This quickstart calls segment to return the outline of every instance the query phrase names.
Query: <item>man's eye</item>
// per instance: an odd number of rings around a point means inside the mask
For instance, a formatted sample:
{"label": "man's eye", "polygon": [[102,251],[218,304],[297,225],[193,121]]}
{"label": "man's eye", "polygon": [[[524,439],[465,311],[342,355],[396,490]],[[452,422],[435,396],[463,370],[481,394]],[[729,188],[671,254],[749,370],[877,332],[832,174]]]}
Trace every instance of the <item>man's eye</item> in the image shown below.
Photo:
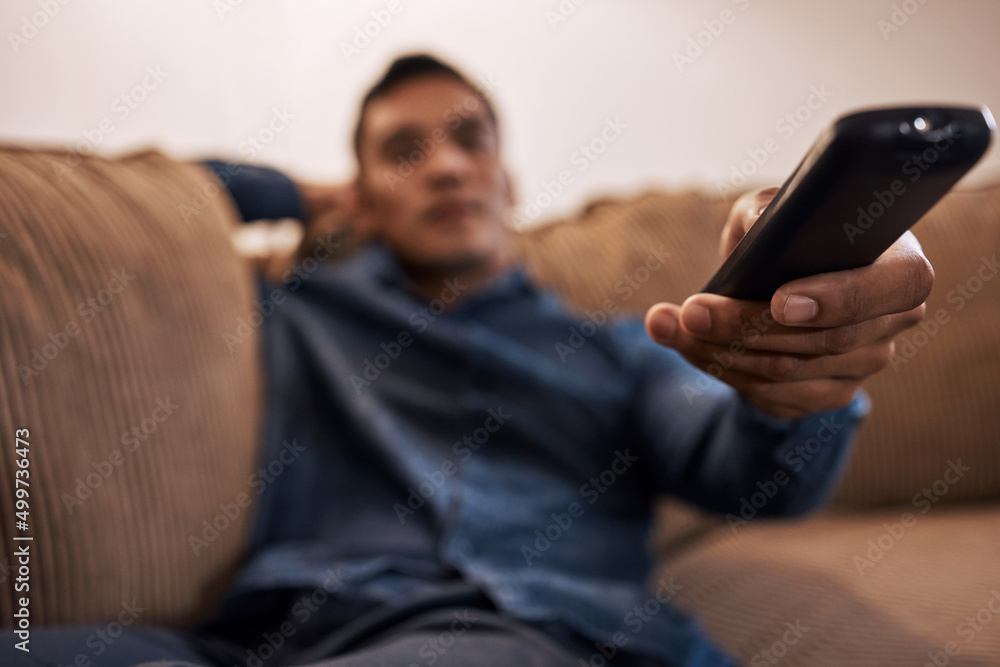
{"label": "man's eye", "polygon": [[406,161],[413,147],[410,145],[402,146],[404,145],[391,145],[386,147],[384,153],[386,157],[392,161],[402,160]]}
{"label": "man's eye", "polygon": [[460,133],[456,138],[460,146],[468,150],[482,150],[486,145],[485,136],[480,132]]}

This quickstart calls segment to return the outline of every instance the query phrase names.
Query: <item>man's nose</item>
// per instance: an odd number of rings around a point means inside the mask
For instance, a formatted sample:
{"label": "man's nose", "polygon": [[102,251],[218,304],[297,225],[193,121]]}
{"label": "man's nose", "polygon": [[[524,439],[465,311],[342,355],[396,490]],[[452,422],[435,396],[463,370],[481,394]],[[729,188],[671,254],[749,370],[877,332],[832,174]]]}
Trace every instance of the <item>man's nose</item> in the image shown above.
{"label": "man's nose", "polygon": [[463,180],[471,174],[473,166],[470,156],[455,141],[448,139],[440,144],[427,156],[427,160],[423,170],[427,178],[434,184],[451,180]]}

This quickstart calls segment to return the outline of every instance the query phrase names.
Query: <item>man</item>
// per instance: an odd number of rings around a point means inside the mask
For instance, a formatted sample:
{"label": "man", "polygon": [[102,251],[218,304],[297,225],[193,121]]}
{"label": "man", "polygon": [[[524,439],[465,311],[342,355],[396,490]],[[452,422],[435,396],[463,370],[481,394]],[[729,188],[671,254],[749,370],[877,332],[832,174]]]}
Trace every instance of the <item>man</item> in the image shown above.
{"label": "man", "polygon": [[[344,266],[308,279],[267,330],[274,415],[269,442],[299,438],[311,458],[277,481],[255,554],[238,584],[244,605],[258,596],[271,609],[275,582],[301,596],[321,585],[329,572],[340,573],[331,586],[364,616],[400,609],[397,623],[420,622],[423,606],[482,617],[495,605],[502,619],[524,622],[505,631],[513,645],[490,645],[500,664],[514,664],[525,648],[545,656],[543,644],[525,639],[522,625],[550,634],[576,665],[624,631],[629,640],[615,657],[625,665],[646,658],[666,664],[715,664],[724,660],[683,616],[666,607],[638,633],[631,633],[628,613],[651,596],[641,587],[650,565],[643,545],[654,495],[672,492],[719,511],[732,511],[758,480],[773,478],[775,458],[793,479],[765,510],[772,514],[803,512],[826,498],[846,457],[847,428],[801,473],[789,468],[780,454],[817,433],[825,409],[837,423],[854,424],[861,411],[858,383],[890,359],[894,334],[919,320],[932,275],[914,240],[907,236],[873,267],[786,284],[771,300],[775,320],[721,376],[747,400],[720,383],[691,407],[680,389],[696,372],[674,355],[649,343],[634,323],[607,328],[564,364],[554,350],[576,320],[549,297],[536,293],[518,269],[506,218],[513,198],[500,158],[497,122],[488,101],[453,70],[428,57],[398,60],[364,100],[354,140],[358,163],[356,227],[378,243]],[[704,370],[766,306],[702,294],[678,306],[660,305],[647,315],[648,332]],[[389,664],[474,663],[463,653],[420,653],[423,639],[407,640],[405,633],[383,647]],[[726,250],[736,243],[769,194],[742,199],[724,233]],[[278,617],[246,631],[242,618],[236,644],[256,648]],[[462,635],[475,654],[475,625]],[[601,483],[603,470],[611,470],[621,482]],[[471,599],[450,599],[467,584]],[[478,430],[490,433],[485,443],[470,439]],[[350,651],[352,637],[335,649]],[[446,303],[444,313],[427,306]]]}
{"label": "man", "polygon": [[[625,321],[600,328],[565,364],[555,348],[580,321],[555,298],[537,290],[519,269],[506,219],[514,197],[500,158],[497,122],[488,101],[453,69],[425,55],[397,60],[363,102],[354,140],[358,163],[353,222],[373,242],[355,256],[287,286],[265,333],[269,412],[264,457],[273,458],[293,442],[298,456],[268,488],[250,554],[220,614],[173,654],[149,651],[148,656],[229,665],[734,665],[672,602],[677,586],[669,580],[645,587],[652,560],[645,547],[655,497],[668,492],[719,512],[734,511],[758,481],[781,471],[790,479],[760,513],[789,516],[811,510],[830,496],[847,457],[852,429],[866,409],[859,382],[889,362],[893,336],[919,321],[934,274],[909,233],[870,267],[798,280],[783,286],[766,305],[705,294],[650,309],[644,323]],[[249,168],[229,186],[245,217],[281,217],[304,209],[314,218],[338,203],[321,189],[297,187],[277,173]],[[721,242],[723,253],[735,245],[774,191],[743,197],[733,209]],[[843,425],[809,462],[792,467],[786,455],[829,423]],[[747,350],[715,381],[703,375],[717,354],[742,338]],[[754,319],[771,318],[754,338],[740,333]],[[690,404],[681,387],[688,383],[708,388]]]}

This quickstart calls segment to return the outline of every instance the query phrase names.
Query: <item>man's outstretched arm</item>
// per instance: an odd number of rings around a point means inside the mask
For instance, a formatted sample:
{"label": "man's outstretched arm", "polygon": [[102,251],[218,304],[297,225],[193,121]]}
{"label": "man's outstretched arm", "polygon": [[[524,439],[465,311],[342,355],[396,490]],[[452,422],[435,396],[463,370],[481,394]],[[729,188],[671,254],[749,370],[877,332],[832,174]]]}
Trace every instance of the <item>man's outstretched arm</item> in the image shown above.
{"label": "man's outstretched arm", "polygon": [[[867,400],[860,388],[862,381],[885,367],[893,356],[893,337],[920,321],[935,276],[915,237],[908,232],[870,266],[788,282],[767,302],[740,301],[712,294],[695,294],[681,305],[657,304],[646,313],[646,332],[657,342],[678,352],[691,365],[663,363],[659,377],[647,373],[646,387],[639,397],[643,438],[657,454],[663,488],[716,511],[731,512],[734,516],[799,514],[823,503],[832,493],[845,466],[855,428],[867,410]],[[732,210],[720,243],[720,255],[727,256],[776,192],[775,188],[742,196]]]}
{"label": "man's outstretched arm", "polygon": [[[652,339],[681,353],[693,365],[712,374],[741,392],[752,405],[775,417],[794,417],[845,406],[852,400],[864,379],[887,366],[894,352],[893,337],[922,320],[935,275],[914,235],[908,231],[871,265],[851,270],[817,275],[792,281],[779,288],[768,303],[735,300],[712,294],[695,294],[681,305],[659,304],[647,311],[646,328]],[[724,258],[743,236],[777,189],[771,189],[743,196],[732,209],[719,246]]]}
{"label": "man's outstretched arm", "polygon": [[636,331],[627,344],[636,356],[633,360],[639,377],[632,400],[636,437],[649,461],[648,469],[656,483],[656,491],[685,499],[708,510],[729,515],[731,523],[761,516],[797,516],[823,505],[833,494],[848,460],[854,435],[869,408],[867,396],[860,390],[846,406],[790,419],[773,417],[759,410],[735,389],[691,365],[674,351],[660,348]]}

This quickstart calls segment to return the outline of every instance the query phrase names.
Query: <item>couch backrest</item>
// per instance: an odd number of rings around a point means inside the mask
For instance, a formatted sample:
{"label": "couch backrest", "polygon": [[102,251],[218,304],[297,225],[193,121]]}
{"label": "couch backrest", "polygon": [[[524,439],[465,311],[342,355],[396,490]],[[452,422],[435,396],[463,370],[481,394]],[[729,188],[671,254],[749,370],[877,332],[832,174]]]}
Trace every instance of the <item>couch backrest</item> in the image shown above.
{"label": "couch backrest", "polygon": [[[261,384],[256,335],[228,345],[226,338],[252,310],[251,275],[233,250],[229,237],[236,213],[205,170],[147,152],[115,161],[54,151],[0,147],[0,280],[4,298],[0,313],[0,430],[4,445],[0,463],[0,558],[10,559],[12,535],[33,535],[29,608],[33,625],[111,620],[126,612],[142,623],[186,623],[212,603],[238,564],[254,505],[249,479],[255,469]],[[15,526],[15,430],[29,430],[29,530]],[[0,625],[11,623],[16,592],[9,582],[0,587]],[[0,580],[12,577],[11,560],[4,560]]]}
{"label": "couch backrest", "polygon": [[[850,467],[834,504],[841,508],[865,508],[901,502],[921,510],[933,501],[922,496],[924,489],[947,502],[1000,497],[1000,282],[996,262],[1000,249],[1000,186],[974,191],[951,192],[913,228],[937,272],[924,326],[899,336],[894,364],[865,384],[873,400],[873,413],[862,429]],[[691,192],[659,193],[597,203],[571,219],[526,231],[519,236],[521,248],[537,280],[557,290],[580,309],[596,309],[607,299],[614,299],[622,309],[640,314],[659,301],[679,303],[702,287],[720,262],[717,252],[719,234],[733,201]],[[636,274],[653,247],[671,254],[668,264],[641,283],[636,280],[648,274]],[[622,281],[631,276],[636,289],[625,287]]]}

